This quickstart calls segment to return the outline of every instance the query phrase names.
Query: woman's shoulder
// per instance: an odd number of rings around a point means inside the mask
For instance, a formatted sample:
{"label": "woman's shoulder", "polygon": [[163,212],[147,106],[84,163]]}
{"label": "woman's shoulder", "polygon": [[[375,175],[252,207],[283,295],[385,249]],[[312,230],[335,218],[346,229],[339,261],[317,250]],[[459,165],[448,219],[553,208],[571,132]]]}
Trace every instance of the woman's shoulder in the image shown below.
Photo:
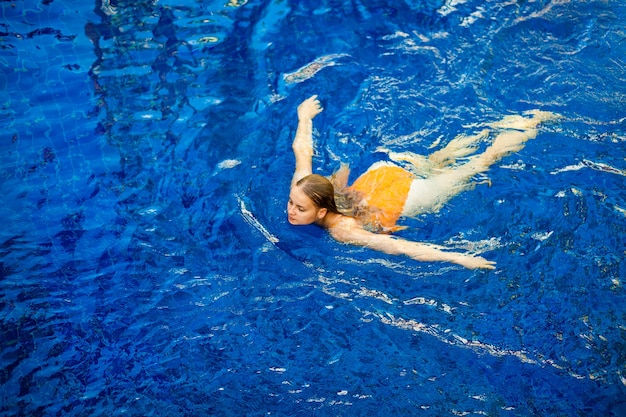
{"label": "woman's shoulder", "polygon": [[369,233],[357,219],[353,217],[342,215],[341,218],[328,227],[328,231],[332,237],[339,241],[345,242],[353,240],[357,236],[361,235],[365,233]]}

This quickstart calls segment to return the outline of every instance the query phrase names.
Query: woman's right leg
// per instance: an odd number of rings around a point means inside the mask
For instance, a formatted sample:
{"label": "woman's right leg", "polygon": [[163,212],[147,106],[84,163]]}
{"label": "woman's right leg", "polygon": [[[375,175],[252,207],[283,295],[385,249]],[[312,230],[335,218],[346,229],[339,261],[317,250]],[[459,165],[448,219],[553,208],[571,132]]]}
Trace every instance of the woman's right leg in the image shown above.
{"label": "woman's right leg", "polygon": [[456,137],[443,148],[434,152],[428,156],[428,159],[434,163],[438,168],[442,168],[454,164],[457,159],[465,157],[477,151],[477,142],[488,137],[490,132],[487,128],[475,135],[468,136],[464,135],[460,135]]}
{"label": "woman's right leg", "polygon": [[445,167],[454,164],[458,158],[465,157],[475,152],[477,148],[476,143],[480,140],[486,138],[489,134],[489,130],[485,129],[477,134],[472,136],[460,135],[455,138],[451,141],[443,148],[434,152],[427,156],[422,155],[411,152],[393,152],[379,147],[379,151],[383,151],[387,153],[390,159],[396,162],[408,162],[410,165],[409,170],[415,174],[421,177],[427,176],[433,173],[434,171]]}

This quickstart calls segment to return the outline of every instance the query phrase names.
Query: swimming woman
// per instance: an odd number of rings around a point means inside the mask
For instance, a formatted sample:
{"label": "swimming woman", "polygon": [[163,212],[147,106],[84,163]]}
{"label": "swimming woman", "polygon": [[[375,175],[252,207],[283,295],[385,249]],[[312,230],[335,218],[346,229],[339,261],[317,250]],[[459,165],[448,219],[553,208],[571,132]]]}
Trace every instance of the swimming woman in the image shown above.
{"label": "swimming woman", "polygon": [[[415,217],[421,213],[437,211],[454,196],[476,185],[472,178],[477,174],[488,170],[491,165],[507,155],[522,149],[526,141],[535,137],[537,133],[537,125],[542,121],[554,118],[553,113],[537,111],[528,112],[531,117],[509,116],[489,126],[502,130],[482,154],[469,156],[463,164],[456,164],[456,159],[468,156],[476,151],[476,141],[488,136],[490,132],[486,129],[474,136],[459,136],[442,149],[426,157],[417,154],[388,152],[389,158],[397,162],[409,162],[408,169],[387,161],[375,163],[350,186],[347,185],[349,170],[343,165],[330,180],[323,176],[312,173],[313,139],[313,119],[323,110],[316,95],[301,102],[297,109],[298,125],[292,147],[297,162],[292,180],[287,210],[289,223],[293,225],[304,225],[315,224],[327,230],[337,241],[366,247],[393,255],[404,255],[419,261],[441,261],[455,263],[471,269],[495,269],[495,263],[480,256],[452,251],[442,246],[396,238],[389,233],[402,229],[395,224],[400,217]],[[343,203],[338,206],[335,197]]]}

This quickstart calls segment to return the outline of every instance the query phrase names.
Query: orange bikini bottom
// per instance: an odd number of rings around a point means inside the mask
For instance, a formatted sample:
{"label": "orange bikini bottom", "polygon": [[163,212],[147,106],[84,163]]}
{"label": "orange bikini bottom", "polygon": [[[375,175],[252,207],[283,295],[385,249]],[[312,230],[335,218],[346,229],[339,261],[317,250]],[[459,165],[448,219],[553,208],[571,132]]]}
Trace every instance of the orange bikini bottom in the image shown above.
{"label": "orange bikini bottom", "polygon": [[366,206],[366,210],[371,219],[365,219],[375,230],[391,232],[400,229],[396,224],[403,211],[408,194],[412,183],[415,178],[411,173],[398,166],[386,163],[382,163],[372,167],[362,175],[349,187],[347,191],[356,192],[362,199],[362,203]]}

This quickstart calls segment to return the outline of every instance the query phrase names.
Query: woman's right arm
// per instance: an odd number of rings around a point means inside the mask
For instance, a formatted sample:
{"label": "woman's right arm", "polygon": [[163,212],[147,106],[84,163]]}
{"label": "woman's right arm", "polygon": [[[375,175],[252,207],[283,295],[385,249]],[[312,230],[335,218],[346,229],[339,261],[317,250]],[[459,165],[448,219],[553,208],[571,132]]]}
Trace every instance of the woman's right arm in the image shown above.
{"label": "woman's right arm", "polygon": [[459,252],[450,251],[446,248],[442,246],[426,243],[411,241],[384,234],[375,234],[356,226],[345,228],[339,227],[329,230],[332,236],[336,239],[341,242],[362,246],[389,254],[394,255],[404,255],[418,261],[424,261],[429,262],[438,261],[454,263],[470,269],[495,269],[495,262],[486,259],[482,257]]}
{"label": "woman's right arm", "polygon": [[291,184],[292,188],[302,178],[312,173],[313,139],[312,140],[313,126],[313,118],[323,110],[316,94],[301,103],[297,108],[298,120],[298,125],[292,147],[296,161],[296,165]]}

